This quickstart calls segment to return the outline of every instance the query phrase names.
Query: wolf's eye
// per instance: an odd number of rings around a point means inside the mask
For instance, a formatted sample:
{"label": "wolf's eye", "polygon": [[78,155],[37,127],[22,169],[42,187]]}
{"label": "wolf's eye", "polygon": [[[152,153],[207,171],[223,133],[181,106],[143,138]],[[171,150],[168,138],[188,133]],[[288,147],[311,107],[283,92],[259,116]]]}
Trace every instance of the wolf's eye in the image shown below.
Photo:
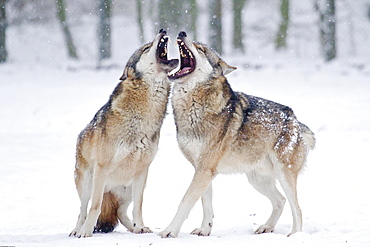
{"label": "wolf's eye", "polygon": [[202,48],[199,47],[197,48],[198,50],[199,51],[203,53],[204,53],[204,50]]}
{"label": "wolf's eye", "polygon": [[143,52],[148,52],[150,47],[151,46],[146,46],[143,50]]}

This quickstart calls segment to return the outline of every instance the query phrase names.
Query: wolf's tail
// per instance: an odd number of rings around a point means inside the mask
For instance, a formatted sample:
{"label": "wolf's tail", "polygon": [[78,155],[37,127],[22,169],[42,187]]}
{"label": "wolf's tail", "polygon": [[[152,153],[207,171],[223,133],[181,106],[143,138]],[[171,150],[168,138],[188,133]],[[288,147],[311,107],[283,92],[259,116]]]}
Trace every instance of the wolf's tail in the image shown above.
{"label": "wolf's tail", "polygon": [[301,123],[302,136],[307,145],[307,146],[309,150],[313,150],[315,147],[316,139],[313,132],[305,125]]}
{"label": "wolf's tail", "polygon": [[94,227],[94,232],[103,232],[105,233],[112,232],[118,224],[118,216],[117,212],[119,207],[119,202],[111,192],[108,192],[103,194],[103,200],[101,209],[101,213],[99,217],[95,229]]}

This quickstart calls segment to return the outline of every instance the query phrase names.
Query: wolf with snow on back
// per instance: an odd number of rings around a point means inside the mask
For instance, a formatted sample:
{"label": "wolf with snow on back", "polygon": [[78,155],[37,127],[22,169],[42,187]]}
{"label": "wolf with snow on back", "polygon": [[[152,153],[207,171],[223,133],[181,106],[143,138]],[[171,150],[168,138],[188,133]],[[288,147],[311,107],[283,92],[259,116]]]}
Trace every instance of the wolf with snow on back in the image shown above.
{"label": "wolf with snow on back", "polygon": [[[69,236],[86,237],[91,237],[95,227],[95,232],[108,232],[113,231],[119,220],[129,231],[136,233],[143,233],[152,232],[149,228],[144,226],[142,215],[143,192],[146,182],[149,166],[157,152],[160,130],[165,116],[170,88],[170,83],[167,77],[167,73],[176,68],[179,63],[178,59],[167,60],[167,45],[169,38],[162,29],[154,40],[138,49],[129,59],[119,83],[110,97],[108,102],[98,111],[93,119],[80,134],[77,142],[75,176],[76,187],[81,201],[80,214],[75,228]],[[133,211],[133,222],[127,217],[127,209],[132,200],[134,202]],[[87,208],[91,198],[91,205],[87,215]]]}
{"label": "wolf with snow on back", "polygon": [[212,192],[212,180],[219,174],[244,173],[254,188],[271,200],[273,210],[269,220],[255,230],[256,234],[273,232],[283,209],[286,198],[276,189],[275,180],[279,182],[290,204],[293,218],[293,226],[290,235],[302,230],[302,216],[297,197],[297,177],[304,167],[309,150],[313,149],[315,144],[314,135],[307,126],[298,121],[291,108],[268,100],[238,92],[233,91],[225,76],[236,68],[228,65],[213,51],[205,45],[191,41],[184,32],[180,32],[177,41],[180,53],[180,69],[168,78],[174,82],[173,90],[172,103],[177,131],[178,144],[182,152],[195,168],[195,173],[191,183],[180,204],[173,220],[166,229],[158,234],[163,237],[177,237],[181,227],[195,203],[201,196],[203,208],[203,220],[200,228],[195,229],[191,234],[206,236],[210,234],[213,223]]}

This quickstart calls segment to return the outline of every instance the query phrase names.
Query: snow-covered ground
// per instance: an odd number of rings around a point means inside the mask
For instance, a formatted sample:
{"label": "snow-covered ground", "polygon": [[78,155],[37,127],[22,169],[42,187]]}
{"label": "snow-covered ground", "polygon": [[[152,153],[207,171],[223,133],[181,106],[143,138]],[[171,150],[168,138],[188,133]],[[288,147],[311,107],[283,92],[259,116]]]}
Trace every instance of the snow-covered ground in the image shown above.
{"label": "snow-covered ground", "polygon": [[[162,129],[159,151],[150,168],[143,208],[145,224],[153,230],[153,234],[135,235],[128,232],[121,225],[111,234],[95,234],[92,238],[80,239],[68,237],[69,232],[74,228],[79,211],[79,202],[73,179],[75,143],[78,134],[92,118],[96,112],[108,99],[122,73],[123,66],[139,43],[128,39],[137,36],[134,29],[125,39],[114,33],[114,58],[106,64],[105,69],[95,70],[94,53],[93,29],[86,28],[86,23],[74,28],[80,48],[81,62],[68,61],[65,57],[65,51],[61,34],[55,22],[45,30],[53,30],[51,35],[42,28],[26,25],[10,28],[8,32],[13,41],[9,46],[10,62],[0,66],[0,246],[219,246],[283,246],[287,247],[306,246],[357,246],[366,247],[370,245],[370,168],[368,158],[370,147],[370,63],[365,55],[349,59],[343,58],[326,65],[318,60],[280,54],[260,57],[255,50],[249,49],[251,56],[226,56],[225,60],[239,68],[227,77],[234,89],[265,98],[290,106],[300,120],[311,128],[317,139],[316,149],[310,154],[306,171],[299,178],[298,196],[303,213],[303,232],[287,237],[293,223],[288,203],[274,233],[259,235],[253,234],[254,229],[265,222],[271,213],[270,202],[251,187],[244,175],[218,176],[214,181],[214,206],[215,216],[212,234],[208,237],[193,236],[188,233],[200,226],[202,215],[201,206],[198,202],[180,231],[178,239],[162,239],[156,235],[169,224],[192,178],[193,168],[182,155],[177,146],[173,117],[170,109]],[[116,26],[128,25],[125,20],[116,20]],[[170,34],[173,40],[177,34]]]}
{"label": "snow-covered ground", "polygon": [[144,204],[144,220],[155,234],[133,235],[120,226],[114,233],[96,235],[87,239],[68,238],[68,234],[73,228],[78,215],[79,203],[73,180],[75,141],[78,133],[90,121],[94,114],[107,100],[121,73],[121,69],[101,70],[82,70],[74,72],[44,66],[29,68],[10,64],[0,66],[0,158],[0,199],[0,245],[27,246],[113,246],[117,245],[134,246],[206,246],[244,245],[261,246],[272,243],[277,246],[368,246],[370,242],[370,187],[368,157],[370,145],[370,73],[344,68],[338,64],[322,65],[296,61],[294,65],[287,65],[279,69],[271,65],[258,70],[249,70],[241,67],[228,77],[234,89],[267,98],[291,106],[300,120],[309,126],[316,133],[317,147],[309,157],[307,171],[299,178],[299,197],[304,217],[303,232],[287,238],[292,221],[288,203],[274,234],[254,235],[253,230],[267,219],[271,210],[269,201],[251,188],[244,175],[218,176],[214,182],[214,196],[215,218],[213,231],[211,237],[198,237],[187,234],[194,228],[199,226],[201,221],[201,208],[198,202],[177,239],[160,239],[156,234],[170,222],[185,191],[191,180],[193,172],[191,165],[184,159],[177,147],[172,113],[168,115],[163,126],[158,154],[150,168]]}

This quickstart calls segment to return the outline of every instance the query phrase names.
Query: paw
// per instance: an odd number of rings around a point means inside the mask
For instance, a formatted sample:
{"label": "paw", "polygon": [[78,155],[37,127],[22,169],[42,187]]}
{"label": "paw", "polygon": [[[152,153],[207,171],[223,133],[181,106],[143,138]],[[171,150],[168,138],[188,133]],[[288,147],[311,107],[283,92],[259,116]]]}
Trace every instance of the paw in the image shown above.
{"label": "paw", "polygon": [[92,230],[91,232],[89,231],[82,231],[78,232],[75,236],[79,238],[82,238],[80,237],[84,238],[88,237],[92,237]]}
{"label": "paw", "polygon": [[211,228],[197,228],[191,232],[192,235],[205,236],[209,236],[211,232]]}
{"label": "paw", "polygon": [[165,230],[157,234],[163,238],[176,238],[178,236],[178,232],[169,230],[167,229],[165,229]]}
{"label": "paw", "polygon": [[134,228],[132,227],[126,227],[129,232],[134,233]]}
{"label": "paw", "polygon": [[84,237],[82,238],[88,237],[92,237],[93,229],[95,227],[90,228],[92,227],[86,227],[85,225],[74,235],[79,238]]}
{"label": "paw", "polygon": [[148,227],[142,226],[144,227],[134,227],[132,232],[136,234],[152,233],[153,231]]}
{"label": "paw", "polygon": [[69,237],[73,237],[71,236],[77,237],[78,232],[80,231],[81,227],[77,227],[76,225],[76,227],[69,235]]}
{"label": "paw", "polygon": [[77,231],[75,228],[69,235],[69,237],[76,236],[77,232]]}
{"label": "paw", "polygon": [[274,227],[267,225],[261,225],[256,231],[255,229],[255,234],[270,233],[274,231]]}
{"label": "paw", "polygon": [[301,232],[299,231],[293,231],[286,236],[289,237],[298,232]]}

